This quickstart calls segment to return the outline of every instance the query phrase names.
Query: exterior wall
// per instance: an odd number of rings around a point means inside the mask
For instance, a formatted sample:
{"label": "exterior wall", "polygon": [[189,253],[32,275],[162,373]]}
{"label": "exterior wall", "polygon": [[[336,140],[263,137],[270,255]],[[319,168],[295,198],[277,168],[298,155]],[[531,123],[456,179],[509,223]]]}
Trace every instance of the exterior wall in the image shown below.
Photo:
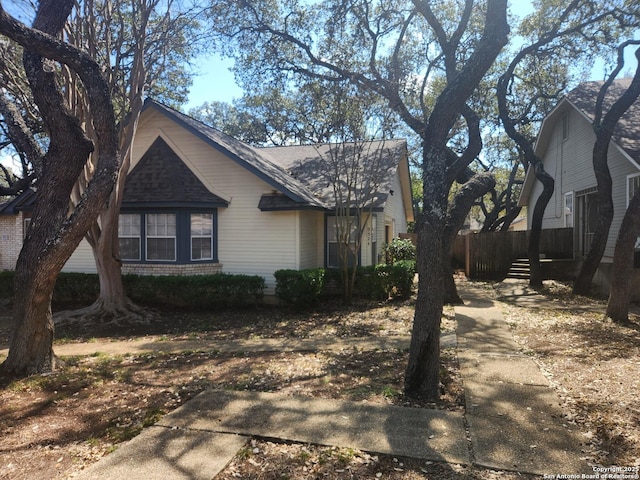
{"label": "exterior wall", "polygon": [[0,216],[0,270],[14,270],[16,265],[17,259],[22,246],[24,236],[23,227],[24,229],[23,213],[16,215],[4,215]]}
{"label": "exterior wall", "polygon": [[89,273],[97,273],[95,261],[91,248],[88,242],[84,238],[64,266],[62,270],[64,272]]}
{"label": "exterior wall", "polygon": [[[384,212],[387,224],[392,223],[394,226],[393,236],[397,237],[399,233],[407,233],[407,223],[405,214],[405,210],[401,193],[402,191],[398,173],[397,172],[394,178],[392,189],[395,195],[389,195],[385,207]],[[382,236],[382,240],[384,243],[384,230],[383,228]],[[380,219],[378,221],[380,224]]]}
{"label": "exterior wall", "polygon": [[[592,165],[592,151],[595,138],[591,125],[579,112],[571,108],[555,112],[554,123],[549,126],[552,130],[545,152],[537,152],[544,164],[546,170],[555,180],[554,193],[545,211],[543,219],[543,228],[564,228],[564,193],[573,192],[595,187],[596,183]],[[534,205],[542,190],[540,182],[536,181],[531,194],[528,212],[528,227],[530,230]],[[569,131],[566,139],[562,139],[562,116],[565,112],[568,116]]]}
{"label": "exterior wall", "polygon": [[159,113],[153,112],[140,124],[134,147],[132,169],[156,138],[160,135],[203,183],[213,192],[229,201],[229,207],[218,209],[218,257],[224,273],[260,275],[265,277],[267,287],[266,294],[273,294],[275,286],[274,271],[283,268],[298,268],[300,262],[297,256],[299,239],[297,227],[299,212],[263,212],[256,208],[263,193],[271,193],[273,188],[264,181]]}
{"label": "exterior wall", "polygon": [[323,266],[324,260],[324,249],[323,245],[324,231],[324,214],[320,212],[309,212],[306,211],[298,213],[299,232],[299,239],[298,243],[299,247],[299,262],[298,269],[317,268]]}
{"label": "exterior wall", "polygon": [[[553,122],[548,127],[552,129],[546,148],[543,152],[538,152],[545,166],[545,170],[554,177],[555,183],[554,194],[545,211],[543,219],[543,229],[564,228],[564,193],[574,192],[574,227],[578,228],[578,203],[575,192],[597,187],[592,164],[592,152],[595,136],[590,123],[578,112],[571,107],[554,113]],[[602,261],[606,263],[612,261],[615,242],[627,204],[627,175],[640,172],[621,152],[616,145],[612,145],[609,150],[609,166],[612,178],[614,209],[614,215],[605,252]],[[528,211],[528,228],[531,228],[533,209],[542,189],[540,183],[536,181],[531,193]],[[562,116],[565,112],[568,116],[568,134],[566,139],[562,139]]]}

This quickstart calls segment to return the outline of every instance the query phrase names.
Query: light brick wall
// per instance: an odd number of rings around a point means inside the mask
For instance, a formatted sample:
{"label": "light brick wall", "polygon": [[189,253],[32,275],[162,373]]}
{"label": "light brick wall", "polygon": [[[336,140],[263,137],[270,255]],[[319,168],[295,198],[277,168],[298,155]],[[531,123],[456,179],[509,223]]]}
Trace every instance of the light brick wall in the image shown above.
{"label": "light brick wall", "polygon": [[16,215],[4,215],[0,216],[0,270],[14,270],[23,242],[23,214]]}
{"label": "light brick wall", "polygon": [[199,275],[216,274],[222,272],[222,264],[218,263],[188,264],[178,264],[174,265],[168,264],[130,264],[124,263],[122,269],[122,274],[150,275],[178,275],[182,276],[189,275]]}

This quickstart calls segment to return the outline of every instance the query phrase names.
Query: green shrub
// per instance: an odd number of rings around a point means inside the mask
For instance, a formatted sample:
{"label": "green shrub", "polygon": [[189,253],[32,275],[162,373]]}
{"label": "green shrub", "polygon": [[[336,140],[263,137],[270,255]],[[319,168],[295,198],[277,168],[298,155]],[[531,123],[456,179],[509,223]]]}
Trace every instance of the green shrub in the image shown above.
{"label": "green shrub", "polygon": [[143,304],[156,305],[160,304],[186,306],[197,308],[224,307],[259,303],[263,297],[265,285],[264,278],[260,276],[237,275],[221,273],[210,275],[180,276],[157,276],[123,275],[123,281],[127,294],[133,301]]}
{"label": "green shrub", "polygon": [[0,271],[0,299],[10,299],[13,295],[13,291],[14,273],[13,271]]}
{"label": "green shrub", "polygon": [[285,269],[274,272],[274,276],[276,280],[276,297],[281,301],[287,304],[298,306],[312,305],[317,303],[324,286],[325,273],[325,269],[316,269],[296,270]]}
{"label": "green shrub", "polygon": [[60,273],[57,278],[53,294],[52,303],[59,305],[88,304],[92,303],[97,299],[100,290],[99,281],[97,274],[73,273]]}
{"label": "green shrub", "polygon": [[416,247],[410,240],[394,238],[391,243],[384,245],[382,251],[387,264],[391,265],[398,261],[402,261],[407,260],[412,261],[416,261]]}
{"label": "green shrub", "polygon": [[[151,306],[174,305],[201,308],[236,306],[259,303],[263,299],[265,285],[264,278],[260,276],[236,275],[220,273],[220,274],[196,276],[157,276],[123,275],[123,283],[126,295],[135,302]],[[60,273],[57,279],[52,300],[55,306],[93,302],[99,296],[99,280],[97,274]],[[11,298],[13,291],[14,272],[0,272],[0,297]]]}

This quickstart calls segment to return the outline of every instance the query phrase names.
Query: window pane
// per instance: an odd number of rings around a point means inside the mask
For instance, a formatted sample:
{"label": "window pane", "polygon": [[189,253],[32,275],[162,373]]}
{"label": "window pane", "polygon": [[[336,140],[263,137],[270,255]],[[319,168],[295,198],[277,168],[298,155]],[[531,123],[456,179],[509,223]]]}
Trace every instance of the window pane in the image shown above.
{"label": "window pane", "polygon": [[120,258],[123,260],[140,260],[140,238],[120,238],[119,241]]}
{"label": "window pane", "polygon": [[120,258],[123,260],[140,260],[141,222],[141,218],[140,214],[121,214],[118,219],[119,233],[119,240]]}
{"label": "window pane", "polygon": [[212,259],[212,245],[211,238],[201,237],[203,238],[192,238],[192,260],[208,260]]}
{"label": "window pane", "polygon": [[191,214],[191,236],[211,236],[213,232],[213,214]]}
{"label": "window pane", "polygon": [[209,260],[213,259],[213,214],[191,214],[191,260]]}
{"label": "window pane", "polygon": [[160,260],[175,261],[175,238],[147,238],[147,260]]}

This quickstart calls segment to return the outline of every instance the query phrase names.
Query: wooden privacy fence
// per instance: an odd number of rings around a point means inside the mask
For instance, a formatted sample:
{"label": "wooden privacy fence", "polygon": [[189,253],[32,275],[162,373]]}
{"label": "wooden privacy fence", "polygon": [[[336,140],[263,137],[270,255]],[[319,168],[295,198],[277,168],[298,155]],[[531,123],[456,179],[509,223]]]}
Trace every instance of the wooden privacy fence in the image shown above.
{"label": "wooden privacy fence", "polygon": [[[473,233],[457,236],[452,251],[454,266],[464,268],[468,278],[486,280],[499,280],[505,278],[514,259],[527,258],[527,254],[530,231],[511,231],[507,232]],[[573,258],[573,228],[568,228],[543,230],[540,245],[540,252],[545,258],[562,259]]]}

